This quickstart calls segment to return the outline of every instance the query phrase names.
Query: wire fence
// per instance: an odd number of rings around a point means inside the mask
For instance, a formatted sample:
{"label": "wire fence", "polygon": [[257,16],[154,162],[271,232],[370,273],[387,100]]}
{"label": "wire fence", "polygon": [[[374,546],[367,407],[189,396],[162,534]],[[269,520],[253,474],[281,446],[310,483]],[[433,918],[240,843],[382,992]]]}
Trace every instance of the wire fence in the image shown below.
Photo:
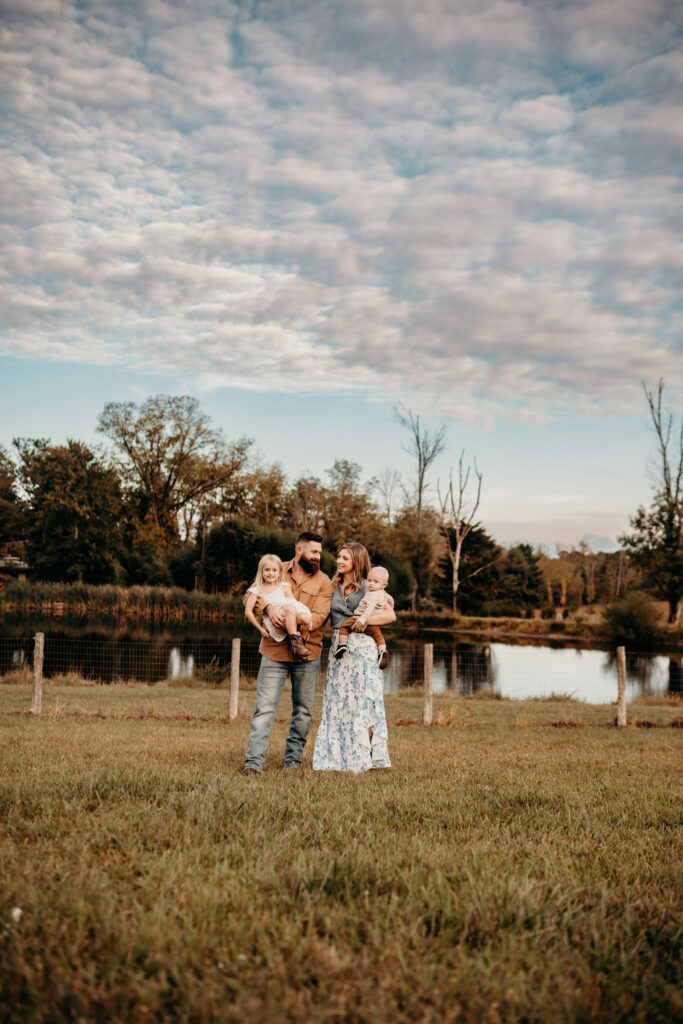
{"label": "wire fence", "polygon": [[[432,686],[434,693],[451,692],[460,696],[483,694],[522,699],[563,695],[591,703],[604,704],[617,700],[617,665],[613,651],[460,642],[433,646]],[[216,642],[162,639],[140,641],[77,639],[45,635],[42,672],[47,684],[74,684],[81,680],[105,685],[116,683],[229,688],[234,641]],[[626,654],[626,696],[629,701],[644,695],[661,696],[683,692],[683,653]],[[425,677],[425,643],[414,641],[392,646],[390,664],[382,675],[386,694],[422,685]],[[34,668],[35,637],[0,637],[0,683],[29,682]],[[239,653],[240,687],[253,690],[261,661],[257,644],[241,642]],[[320,672],[325,673],[329,645],[324,645]]]}

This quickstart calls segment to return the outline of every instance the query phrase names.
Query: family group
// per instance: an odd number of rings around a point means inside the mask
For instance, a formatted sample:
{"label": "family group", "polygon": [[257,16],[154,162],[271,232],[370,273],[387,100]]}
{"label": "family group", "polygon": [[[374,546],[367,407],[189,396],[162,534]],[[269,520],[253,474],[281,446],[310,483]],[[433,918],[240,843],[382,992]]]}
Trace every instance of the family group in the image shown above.
{"label": "family group", "polygon": [[367,549],[360,543],[347,543],[338,551],[336,576],[331,580],[320,568],[322,537],[305,531],[296,538],[294,559],[284,564],[276,555],[265,555],[259,563],[256,579],[245,595],[245,615],[261,634],[256,707],[253,715],[244,771],[249,774],[261,773],[276,712],[286,680],[291,678],[292,714],[284,752],[284,769],[299,769],[311,722],[322,648],[321,628],[328,618],[334,631],[323,693],[322,715],[314,746],[313,770],[358,772],[390,767],[381,670],[388,664],[388,654],[381,628],[395,621],[394,602],[387,590],[389,575],[385,568],[371,565]]}

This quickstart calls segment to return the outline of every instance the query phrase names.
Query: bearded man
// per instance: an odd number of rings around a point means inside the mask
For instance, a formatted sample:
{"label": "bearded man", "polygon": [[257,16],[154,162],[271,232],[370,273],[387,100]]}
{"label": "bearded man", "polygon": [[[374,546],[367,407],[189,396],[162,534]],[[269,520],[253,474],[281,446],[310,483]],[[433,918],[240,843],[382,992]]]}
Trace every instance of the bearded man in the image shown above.
{"label": "bearded man", "polygon": [[[302,756],[311,722],[313,705],[319,672],[322,643],[321,627],[329,616],[333,588],[329,577],[320,570],[322,539],[320,535],[305,531],[296,538],[294,560],[284,564],[283,579],[291,584],[293,597],[308,606],[312,617],[310,636],[305,640],[309,652],[305,660],[295,659],[289,644],[278,642],[269,636],[262,638],[259,648],[261,662],[257,679],[257,703],[252,719],[244,773],[261,773],[275,716],[286,679],[291,677],[292,714],[284,754],[284,769],[297,769],[301,767]],[[276,627],[284,627],[284,612],[260,597],[254,608],[256,615],[265,612]]]}

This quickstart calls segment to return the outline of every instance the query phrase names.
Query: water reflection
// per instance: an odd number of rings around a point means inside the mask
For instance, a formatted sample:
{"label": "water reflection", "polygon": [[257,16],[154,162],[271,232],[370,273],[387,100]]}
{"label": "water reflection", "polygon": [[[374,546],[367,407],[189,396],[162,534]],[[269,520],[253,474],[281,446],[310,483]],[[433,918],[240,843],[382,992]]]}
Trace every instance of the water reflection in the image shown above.
{"label": "water reflection", "polygon": [[[477,693],[495,693],[507,698],[520,699],[565,696],[592,703],[612,703],[617,697],[617,675],[615,655],[603,651],[554,646],[458,643],[447,647],[434,647],[433,689],[435,693],[450,691],[465,696]],[[629,701],[643,694],[661,695],[667,692],[679,692],[683,681],[682,655],[651,655],[637,654],[627,658],[626,690]],[[422,683],[424,672],[423,645],[417,643],[408,649],[395,649],[384,679],[385,692],[396,693],[405,687]]]}

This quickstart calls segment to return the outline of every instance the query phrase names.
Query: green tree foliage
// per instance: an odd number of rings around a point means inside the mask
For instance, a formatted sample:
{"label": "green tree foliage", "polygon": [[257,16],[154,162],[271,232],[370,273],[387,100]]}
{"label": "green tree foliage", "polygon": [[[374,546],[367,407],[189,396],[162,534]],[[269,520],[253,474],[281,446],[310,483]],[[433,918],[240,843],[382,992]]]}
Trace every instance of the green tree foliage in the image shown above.
{"label": "green tree foliage", "polygon": [[650,596],[641,592],[632,592],[622,599],[609,605],[605,613],[606,626],[613,644],[626,646],[631,650],[650,650],[661,632],[659,614],[656,605]]}
{"label": "green tree foliage", "polygon": [[[480,615],[486,613],[487,606],[498,598],[500,587],[500,560],[504,552],[495,541],[480,525],[472,527],[467,537],[467,542],[462,548],[460,567],[460,585],[458,595],[458,610],[461,615]],[[438,573],[434,586],[434,596],[448,608],[452,604],[452,563],[448,552],[439,560]],[[452,537],[450,542],[455,546],[456,538]]]}
{"label": "green tree foliage", "polygon": [[121,493],[119,479],[115,471],[102,465],[88,448],[80,442],[70,440],[64,446],[51,446],[47,440],[18,439],[14,442],[20,458],[19,479],[27,495],[27,512],[29,557],[35,576],[40,579],[99,583],[114,580],[119,573]]}
{"label": "green tree foliage", "polygon": [[244,439],[228,446],[219,431],[212,430],[208,416],[200,412],[197,400],[188,396],[171,396],[157,395],[149,398],[139,406],[132,402],[108,403],[98,419],[98,430],[112,442],[115,463],[126,486],[129,505],[137,528],[133,534],[133,546],[144,550],[178,542],[181,523],[186,537],[191,533],[196,522],[209,507],[213,516],[235,512],[235,491],[242,495],[240,473],[244,469],[251,441]]}
{"label": "green tree foliage", "polygon": [[26,517],[16,489],[17,477],[17,471],[15,465],[4,448],[0,445],[0,545],[23,541],[27,527]]}
{"label": "green tree foliage", "polygon": [[[539,557],[528,544],[519,544],[507,550],[499,565],[499,591],[497,600],[499,605],[505,604],[512,612],[515,608],[518,614],[526,614],[532,609],[540,607],[544,598],[544,581]],[[490,605],[490,614],[510,614]]]}
{"label": "green tree foliage", "polygon": [[645,392],[657,443],[656,482],[651,506],[647,509],[641,506],[630,520],[632,532],[620,538],[635,565],[643,571],[646,581],[669,606],[669,623],[679,621],[683,608],[683,415],[679,427],[674,433],[674,416],[665,413],[662,406],[664,383],[660,380],[656,395],[645,387]]}

